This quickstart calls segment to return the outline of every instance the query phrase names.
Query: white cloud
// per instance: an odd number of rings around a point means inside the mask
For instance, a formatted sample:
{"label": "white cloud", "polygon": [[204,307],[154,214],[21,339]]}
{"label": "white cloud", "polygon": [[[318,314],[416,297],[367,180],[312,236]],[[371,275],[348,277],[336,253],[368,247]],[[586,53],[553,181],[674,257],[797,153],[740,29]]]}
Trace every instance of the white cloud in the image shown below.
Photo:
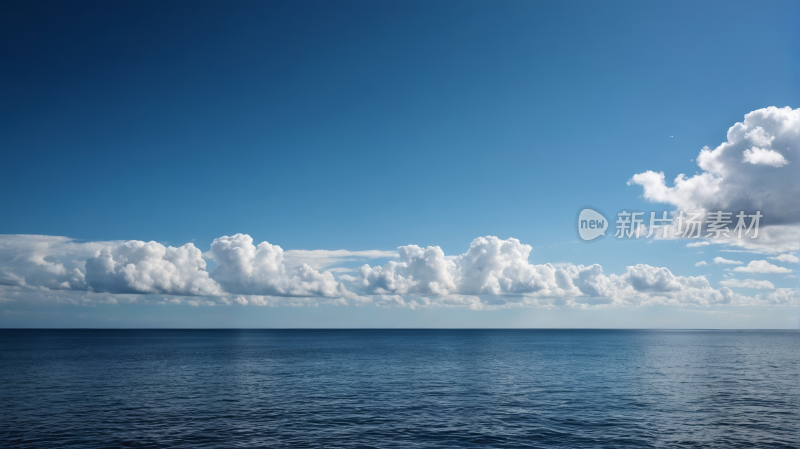
{"label": "white cloud", "polygon": [[756,295],[756,299],[759,303],[763,303],[781,305],[787,305],[800,304],[800,291],[788,288],[780,288],[772,292]]}
{"label": "white cloud", "polygon": [[704,266],[708,265],[707,262],[703,261],[702,261],[695,263],[695,266]]}
{"label": "white cloud", "polygon": [[193,307],[206,306],[213,306],[218,305],[216,302],[208,300],[190,299],[192,300],[186,300],[185,303]]}
{"label": "white cloud", "polygon": [[791,273],[792,270],[782,267],[771,264],[765,260],[760,260],[756,261],[752,261],[745,267],[738,267],[733,270],[737,272],[758,273]]}
{"label": "white cloud", "polygon": [[720,281],[720,284],[727,287],[738,288],[765,289],[775,289],[774,285],[770,282],[765,280],[761,280],[747,279],[743,280],[731,279]]}
{"label": "white cloud", "polygon": [[800,258],[792,254],[782,254],[776,257],[768,257],[768,259],[777,260],[781,262],[792,263],[800,263]]}
{"label": "white cloud", "polygon": [[213,240],[209,254],[217,265],[210,273],[210,277],[218,283],[226,293],[285,296],[352,296],[337,280],[336,282],[331,272],[319,272],[303,262],[299,267],[290,270],[283,264],[283,251],[280,246],[262,242],[257,246],[253,245],[253,240],[249,235],[237,234],[233,236],[224,236]]}
{"label": "white cloud", "polygon": [[798,179],[798,165],[792,162],[800,157],[800,109],[768,107],[746,114],[743,122],[737,123],[728,130],[727,141],[712,150],[705,146],[696,160],[702,172],[690,177],[680,173],[674,180],[672,188],[666,185],[664,172],[647,171],[633,176],[628,183],[643,186],[643,198],[654,202],[670,204],[681,210],[729,211],[735,213],[742,211],[761,211],[763,232],[757,239],[731,239],[723,242],[747,248],[767,252],[784,252],[800,250],[800,238],[786,238],[786,231],[769,232],[769,228],[776,226],[791,227],[793,237],[800,235],[800,183]]}
{"label": "white cloud", "polygon": [[[739,252],[764,253],[782,253],[800,250],[800,226],[796,225],[774,225],[759,228],[759,237],[754,239],[748,238],[737,239],[732,233],[730,238],[726,238],[722,236],[718,239],[712,239],[710,243],[728,245],[744,249]],[[719,250],[722,251],[737,251],[735,250]]]}
{"label": "white cloud", "polygon": [[32,235],[0,235],[0,285],[12,285],[36,288],[85,290],[87,286],[84,277],[84,262],[97,251],[109,244],[115,244],[119,242],[88,242],[82,243],[65,237]]}
{"label": "white cloud", "polygon": [[666,304],[693,304],[697,305],[728,304],[736,297],[728,287],[716,290],[711,287],[708,281],[704,276],[691,277],[676,276],[667,269],[662,267],[656,267],[641,264],[627,268],[628,272],[622,276],[609,275],[616,289],[612,294],[614,298],[614,303],[619,305]]}
{"label": "white cloud", "polygon": [[627,273],[621,277],[637,291],[644,292],[667,292],[680,290],[682,285],[678,280],[667,268],[661,267],[654,267],[642,264],[627,267]]}
{"label": "white cloud", "polygon": [[691,247],[689,248],[696,247],[700,247],[710,245],[710,243],[706,241],[698,241],[700,242],[695,242],[687,244],[686,247]]}
{"label": "white cloud", "polygon": [[[330,272],[320,273],[304,263],[289,269],[282,264],[282,248],[263,242],[257,249],[249,236],[239,235],[214,240],[210,254],[218,265],[210,274],[200,251],[190,243],[178,248],[164,246],[156,242],[79,242],[65,237],[2,235],[0,239],[0,284],[30,288],[81,290],[119,294],[157,294],[207,296],[218,296],[228,294],[266,294],[278,296],[351,296],[333,276]],[[356,257],[372,257],[386,252],[360,252]],[[339,258],[345,255],[341,252],[335,252],[330,258]],[[321,253],[311,252],[314,258]]]}
{"label": "white cloud", "polygon": [[726,264],[739,265],[744,264],[742,263],[744,262],[725,259],[721,257],[715,257],[714,259],[714,263],[719,265],[720,264]]}
{"label": "white cloud", "polygon": [[86,282],[92,290],[100,292],[119,293],[151,293],[181,295],[218,295],[222,293],[218,285],[209,278],[200,250],[190,243],[180,247],[166,247],[156,242],[130,241],[112,246],[106,246],[86,261]]}
{"label": "white cloud", "polygon": [[774,167],[781,167],[789,163],[788,162],[783,155],[773,150],[766,149],[755,147],[750,148],[752,149],[746,149],[743,154],[744,154],[743,161],[755,165],[768,165]]}
{"label": "white cloud", "polygon": [[544,289],[559,288],[556,278],[556,268],[551,265],[532,265],[527,260],[532,248],[528,245],[521,244],[517,239],[510,238],[506,240],[502,240],[496,237],[490,236],[474,239],[468,251],[456,260],[459,271],[459,278],[460,290],[462,294],[477,294],[530,293]]}
{"label": "white cloud", "polygon": [[446,295],[456,291],[455,281],[457,276],[455,261],[445,259],[443,251],[438,247],[429,247],[424,249],[415,245],[411,245],[398,248],[400,262],[391,261],[381,267],[372,267],[365,265],[359,269],[360,278],[353,285],[365,294],[427,294]]}
{"label": "white cloud", "polygon": [[605,289],[602,283],[595,282],[596,275],[603,273],[599,264],[588,267],[570,265],[558,267],[551,264],[534,265],[527,262],[531,247],[512,238],[504,240],[492,236],[476,238],[466,253],[449,259],[438,246],[423,248],[413,245],[399,248],[400,260],[390,262],[383,266],[372,267],[365,265],[359,271],[359,277],[346,277],[355,291],[362,294],[393,295],[435,295],[439,296],[456,295],[468,296],[491,295],[528,295],[536,293],[542,296],[560,297],[587,294],[597,294]]}
{"label": "white cloud", "polygon": [[[505,240],[490,236],[475,239],[464,254],[449,257],[437,246],[423,248],[413,245],[398,248],[397,259],[378,266],[365,265],[350,274],[342,274],[337,279],[331,271],[319,271],[305,263],[287,267],[282,248],[265,242],[255,245],[249,236],[239,234],[217,238],[206,255],[214,260],[216,267],[209,272],[200,251],[191,244],[175,248],[152,242],[76,242],[68,238],[37,236],[0,236],[0,271],[3,275],[0,296],[5,302],[36,301],[81,305],[100,303],[134,303],[248,306],[297,306],[363,304],[412,308],[435,307],[464,307],[472,309],[487,309],[504,307],[625,307],[651,304],[688,305],[786,303],[794,296],[752,298],[736,294],[727,287],[714,290],[704,276],[676,276],[669,269],[641,264],[629,266],[622,275],[605,274],[601,265],[531,264],[528,259],[532,248],[512,238]],[[381,258],[387,252],[376,252],[371,255],[338,254],[331,259],[358,257]],[[330,258],[325,253],[315,253],[319,259]],[[76,279],[62,281],[65,272]]]}
{"label": "white cloud", "polygon": [[[488,308],[512,305],[571,305],[575,306],[598,305],[639,305],[656,302],[661,303],[713,304],[730,302],[734,295],[729,289],[714,290],[704,277],[688,277],[674,276],[668,269],[639,264],[628,268],[626,274],[605,276],[601,265],[572,265],[556,267],[552,264],[534,265],[527,261],[531,248],[514,239],[503,240],[492,236],[475,239],[466,253],[448,260],[439,247],[422,248],[414,246],[400,248],[400,261],[376,267],[363,266],[359,276],[342,277],[356,293],[381,295],[385,298],[392,298],[390,303],[395,304],[399,297],[410,295],[439,297],[432,304],[469,304],[470,308]],[[415,303],[415,307],[421,307],[424,303]]]}
{"label": "white cloud", "polygon": [[783,278],[787,279],[794,279],[798,276],[792,275],[788,275]]}

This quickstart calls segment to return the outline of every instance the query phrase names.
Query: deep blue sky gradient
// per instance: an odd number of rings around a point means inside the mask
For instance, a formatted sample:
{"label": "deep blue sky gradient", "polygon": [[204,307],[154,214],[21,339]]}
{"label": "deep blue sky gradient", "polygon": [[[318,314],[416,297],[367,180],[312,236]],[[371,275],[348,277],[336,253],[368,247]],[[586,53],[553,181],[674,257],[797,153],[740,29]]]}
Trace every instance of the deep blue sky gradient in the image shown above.
{"label": "deep blue sky gradient", "polygon": [[86,240],[137,239],[180,245],[193,239],[204,251],[215,237],[242,232],[289,249],[391,249],[404,244],[441,245],[447,254],[459,254],[479,235],[514,237],[535,247],[532,262],[603,263],[612,273],[631,263],[695,262],[636,244],[627,244],[628,258],[615,260],[604,242],[566,250],[560,244],[575,240],[573,220],[578,207],[591,204],[613,214],[621,208],[655,209],[637,198],[642,189],[624,184],[632,175],[648,170],[665,171],[668,179],[698,170],[692,160],[703,145],[718,146],[729,127],[755,108],[800,105],[799,3],[795,1],[725,2],[340,1],[326,2],[73,1],[0,3],[0,152],[0,233],[63,235]]}

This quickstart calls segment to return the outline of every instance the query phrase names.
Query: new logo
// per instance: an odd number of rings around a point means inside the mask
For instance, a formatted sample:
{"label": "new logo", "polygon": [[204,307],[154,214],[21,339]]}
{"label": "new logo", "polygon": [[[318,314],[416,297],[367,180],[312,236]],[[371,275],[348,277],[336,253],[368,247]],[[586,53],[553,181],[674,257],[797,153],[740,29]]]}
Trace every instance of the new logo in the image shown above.
{"label": "new logo", "polygon": [[584,207],[579,213],[577,219],[577,231],[580,238],[585,241],[590,241],[600,237],[605,236],[605,232],[609,227],[608,219],[600,212],[588,207]]}

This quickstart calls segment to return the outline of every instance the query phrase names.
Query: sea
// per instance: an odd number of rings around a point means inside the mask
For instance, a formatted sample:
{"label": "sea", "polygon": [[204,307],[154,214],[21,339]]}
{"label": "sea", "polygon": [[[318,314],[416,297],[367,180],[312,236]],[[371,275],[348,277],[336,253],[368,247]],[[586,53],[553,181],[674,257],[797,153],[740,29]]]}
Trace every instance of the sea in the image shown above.
{"label": "sea", "polygon": [[800,448],[800,330],[214,330],[5,330],[0,330],[0,448],[248,448],[265,447],[340,448]]}

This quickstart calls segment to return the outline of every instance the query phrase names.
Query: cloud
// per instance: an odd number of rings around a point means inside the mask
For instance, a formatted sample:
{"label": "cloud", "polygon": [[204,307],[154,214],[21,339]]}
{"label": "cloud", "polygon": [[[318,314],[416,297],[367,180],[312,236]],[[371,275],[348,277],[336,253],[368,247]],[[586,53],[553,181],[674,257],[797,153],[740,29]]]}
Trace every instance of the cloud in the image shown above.
{"label": "cloud", "polygon": [[696,247],[700,247],[710,245],[710,243],[706,241],[698,241],[700,242],[695,242],[687,244],[686,247],[691,247],[689,248]]}
{"label": "cloud", "polygon": [[782,254],[776,257],[768,257],[768,259],[777,260],[781,262],[792,263],[800,263],[800,258],[792,254]]}
{"label": "cloud", "polygon": [[627,267],[627,272],[622,278],[637,291],[644,292],[668,292],[682,289],[682,285],[678,280],[667,268],[661,267],[654,267],[642,264]]}
{"label": "cloud", "polygon": [[615,304],[622,305],[663,304],[693,304],[698,305],[727,304],[732,302],[736,297],[730,289],[724,288],[716,290],[711,287],[707,279],[703,276],[691,277],[675,276],[671,271],[663,267],[656,267],[641,264],[627,267],[628,272],[624,275],[618,277],[613,274],[609,277],[616,288],[612,293]]}
{"label": "cloud", "polygon": [[695,263],[695,266],[704,266],[708,265],[707,262],[703,261],[702,261]]}
{"label": "cloud", "polygon": [[770,282],[765,280],[761,280],[747,279],[743,280],[731,279],[720,281],[720,284],[727,287],[738,288],[765,289],[775,289],[774,285]]}
{"label": "cloud", "polygon": [[[387,251],[373,250],[359,251],[337,250],[286,250],[284,253],[284,264],[291,268],[299,266],[304,263],[317,270],[327,269],[329,271],[334,271],[333,267],[344,262],[353,262],[362,261],[366,259],[391,258],[397,258],[399,254],[395,251]],[[335,267],[340,271],[351,271],[350,269]]]}
{"label": "cloud", "polygon": [[285,296],[353,296],[333,276],[331,272],[320,272],[305,263],[289,271],[283,262],[283,251],[280,246],[262,242],[255,246],[251,237],[245,234],[237,234],[233,236],[224,236],[216,239],[212,242],[209,254],[217,265],[210,273],[210,277],[218,283],[226,293]]}
{"label": "cloud", "polygon": [[521,244],[519,240],[511,238],[504,240],[491,236],[474,239],[468,251],[456,260],[459,271],[460,293],[465,294],[496,294],[510,293],[515,294],[535,292],[544,289],[554,289],[563,287],[556,278],[556,272],[564,269],[557,269],[551,265],[532,265],[527,260],[532,248],[528,245]]}
{"label": "cloud", "polygon": [[755,165],[768,165],[774,167],[781,167],[789,163],[788,162],[783,155],[775,151],[756,147],[752,147],[751,149],[746,149],[743,154],[744,154],[743,161]]}
{"label": "cloud", "polygon": [[711,243],[727,245],[743,248],[742,252],[763,253],[782,253],[800,250],[800,226],[796,225],[774,225],[760,228],[758,238],[753,239],[747,238],[738,239],[732,233],[730,238],[723,238],[709,240]]}
{"label": "cloud", "polygon": [[[348,286],[357,293],[378,295],[394,304],[398,304],[398,297],[413,295],[424,297],[438,296],[431,304],[467,304],[471,308],[488,308],[512,305],[571,305],[575,306],[602,305],[608,306],[639,305],[650,303],[679,303],[704,305],[730,302],[734,295],[729,289],[714,290],[703,276],[695,277],[676,276],[666,268],[641,264],[628,267],[625,274],[605,276],[600,265],[570,265],[557,267],[551,264],[535,265],[527,261],[532,248],[512,238],[505,240],[490,236],[475,239],[467,252],[451,259],[446,258],[439,247],[422,248],[413,246],[399,248],[400,260],[374,267],[366,265],[360,269],[360,276],[343,276]],[[425,302],[416,302],[414,307],[423,307]]]}
{"label": "cloud", "polygon": [[605,289],[603,282],[596,282],[596,276],[603,273],[599,264],[588,267],[569,265],[557,267],[551,264],[533,265],[527,261],[532,248],[512,238],[505,240],[492,236],[475,238],[466,253],[452,258],[446,257],[439,246],[423,248],[413,245],[398,248],[400,257],[398,262],[390,261],[386,265],[372,267],[368,265],[361,267],[358,277],[346,277],[355,292],[362,294],[383,295],[434,295],[441,296],[454,295],[477,296],[528,295],[536,293],[542,296],[562,297],[588,294],[596,295]]}
{"label": "cloud", "polygon": [[[210,255],[218,265],[210,273],[200,251],[191,243],[176,248],[153,242],[132,241],[122,242],[79,242],[65,237],[4,235],[0,236],[0,284],[20,287],[74,290],[116,294],[145,294],[215,296],[230,294],[251,294],[285,296],[353,296],[328,272],[321,273],[304,263],[288,268],[282,264],[282,248],[263,241],[256,249],[249,236],[238,234],[232,237],[222,237],[214,241]],[[378,253],[366,252],[353,257],[371,257]],[[330,258],[342,257],[344,253],[336,252]],[[320,253],[311,252],[315,257]]]}
{"label": "cloud", "polygon": [[200,250],[190,243],[180,247],[166,247],[156,242],[129,241],[113,246],[106,246],[86,261],[86,283],[93,291],[115,293],[152,293],[182,295],[218,295],[222,293],[218,285],[210,279]]}
{"label": "cloud", "polygon": [[752,261],[745,267],[738,267],[733,270],[737,272],[756,273],[791,273],[792,270],[782,267],[771,264],[765,260],[760,260],[756,261]]}
{"label": "cloud", "polygon": [[763,303],[779,305],[791,305],[800,304],[800,291],[788,288],[780,288],[772,292],[756,295],[756,299],[759,303]]}
{"label": "cloud", "polygon": [[721,257],[715,257],[714,259],[714,263],[717,264],[726,264],[739,265],[744,264],[742,263],[744,262],[725,259]]}
{"label": "cloud", "polygon": [[86,260],[106,245],[119,242],[81,242],[65,237],[33,235],[0,235],[0,285],[8,285],[38,288],[77,290],[86,290],[87,286],[84,277],[84,265]]}
{"label": "cloud", "polygon": [[206,306],[213,306],[217,305],[217,303],[213,301],[207,300],[201,300],[194,299],[190,300],[186,300],[185,303],[193,307]]}
{"label": "cloud", "polygon": [[427,294],[446,295],[457,290],[455,283],[457,275],[455,262],[446,259],[440,247],[430,247],[424,248],[414,245],[398,247],[399,262],[391,261],[383,266],[372,267],[365,265],[359,269],[360,279],[353,278],[353,286],[363,294],[397,294],[401,295],[414,294]]}
{"label": "cloud", "polygon": [[[334,255],[311,251],[300,254],[330,261],[360,257],[375,259],[392,254],[398,255],[382,265],[365,265],[350,273],[337,276],[331,271],[319,271],[303,261],[296,266],[286,264],[282,247],[265,242],[255,245],[249,235],[238,234],[215,239],[205,255],[191,243],[178,247],[165,246],[156,242],[78,242],[67,238],[40,236],[0,236],[0,296],[5,302],[37,301],[79,305],[101,303],[134,303],[249,306],[297,306],[363,304],[406,308],[449,307],[484,309],[507,307],[626,307],[650,304],[693,305],[774,303],[783,304],[793,297],[749,297],[734,293],[726,286],[715,290],[704,276],[677,276],[667,268],[640,264],[629,266],[622,275],[605,274],[601,265],[533,264],[528,261],[532,248],[513,238],[503,239],[491,236],[476,238],[464,254],[448,256],[437,246],[421,247],[414,245],[400,247],[397,252],[378,251],[355,255],[343,251]],[[210,272],[203,257],[213,259],[216,265]]]}
{"label": "cloud", "polygon": [[[702,172],[689,177],[681,173],[673,180],[673,186],[667,186],[663,172],[648,171],[634,175],[629,181],[629,185],[640,185],[643,189],[643,197],[650,201],[672,205],[681,210],[728,211],[735,213],[742,211],[760,211],[763,215],[762,224],[765,232],[756,239],[731,239],[724,242],[751,249],[784,252],[800,249],[800,242],[798,228],[800,224],[800,184],[797,180],[800,175],[798,163],[792,163],[800,157],[800,109],[769,107],[751,112],[745,115],[743,122],[734,124],[728,131],[727,140],[712,150],[707,147],[703,148],[696,161]],[[786,240],[786,231],[768,232],[769,228],[774,226],[788,226],[793,228],[793,237]]]}

